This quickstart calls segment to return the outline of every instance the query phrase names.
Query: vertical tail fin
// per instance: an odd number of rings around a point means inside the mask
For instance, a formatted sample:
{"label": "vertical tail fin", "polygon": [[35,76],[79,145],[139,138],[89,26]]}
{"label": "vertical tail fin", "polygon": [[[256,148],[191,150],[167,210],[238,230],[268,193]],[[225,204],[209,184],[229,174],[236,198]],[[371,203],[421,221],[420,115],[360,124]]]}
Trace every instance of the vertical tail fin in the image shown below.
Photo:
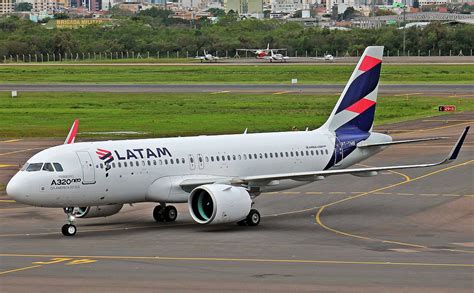
{"label": "vertical tail fin", "polygon": [[66,139],[64,143],[65,144],[70,144],[74,143],[77,133],[79,121],[77,118],[73,123]]}
{"label": "vertical tail fin", "polygon": [[366,132],[372,129],[375,111],[382,60],[383,52],[383,46],[368,46],[365,50],[344,89],[329,118],[323,126],[333,133],[339,130],[350,130],[352,129]]}

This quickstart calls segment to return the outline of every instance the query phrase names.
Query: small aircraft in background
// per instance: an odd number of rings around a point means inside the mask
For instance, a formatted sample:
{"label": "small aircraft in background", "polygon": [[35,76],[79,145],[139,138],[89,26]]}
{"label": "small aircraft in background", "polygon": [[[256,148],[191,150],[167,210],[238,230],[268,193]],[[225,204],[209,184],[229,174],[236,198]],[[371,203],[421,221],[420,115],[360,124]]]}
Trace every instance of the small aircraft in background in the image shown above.
{"label": "small aircraft in background", "polygon": [[323,57],[314,57],[314,59],[326,61],[333,62],[338,59],[343,59],[339,57],[334,57],[333,55],[329,54],[326,53]]}
{"label": "small aircraft in background", "polygon": [[217,61],[222,59],[226,59],[225,57],[221,57],[215,56],[209,53],[205,50],[204,51],[203,50],[204,54],[203,56],[197,56],[193,59],[199,59],[201,63],[205,61],[213,62],[217,62]]}
{"label": "small aircraft in background", "polygon": [[271,52],[273,51],[275,52],[282,51],[286,51],[286,49],[284,48],[274,49],[270,48],[270,43],[268,43],[266,49],[237,49],[237,51],[250,52],[254,53],[256,58],[259,59],[266,59],[271,56]]}
{"label": "small aircraft in background", "polygon": [[286,62],[291,58],[289,57],[279,53],[275,53],[275,51],[274,50],[270,50],[270,56],[265,56],[265,60],[269,60],[271,62],[275,61]]}

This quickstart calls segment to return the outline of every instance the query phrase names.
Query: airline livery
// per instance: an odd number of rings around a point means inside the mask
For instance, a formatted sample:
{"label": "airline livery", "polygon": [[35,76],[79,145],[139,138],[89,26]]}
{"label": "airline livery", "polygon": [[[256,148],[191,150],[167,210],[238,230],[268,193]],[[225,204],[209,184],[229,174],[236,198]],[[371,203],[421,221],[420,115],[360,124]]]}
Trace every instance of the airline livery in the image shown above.
{"label": "airline livery", "polygon": [[465,129],[449,154],[444,160],[434,163],[363,168],[348,168],[353,165],[374,155],[390,145],[440,139],[428,138],[394,141],[390,136],[372,131],[384,47],[374,46],[366,49],[326,123],[316,130],[269,133],[167,138],[87,142],[74,143],[79,122],[75,121],[64,144],[44,150],[30,158],[23,167],[7,184],[7,194],[17,201],[33,206],[63,208],[67,216],[67,223],[62,228],[62,233],[68,237],[76,234],[75,219],[80,218],[105,217],[119,212],[123,205],[141,202],[158,202],[152,213],[156,221],[175,221],[178,215],[175,207],[170,203],[187,203],[193,220],[200,224],[236,223],[240,225],[255,226],[260,223],[260,213],[253,207],[256,199],[263,192],[284,190],[324,179],[328,176],[347,174],[359,176],[373,176],[383,170],[429,167],[451,162],[457,158],[469,128]]}

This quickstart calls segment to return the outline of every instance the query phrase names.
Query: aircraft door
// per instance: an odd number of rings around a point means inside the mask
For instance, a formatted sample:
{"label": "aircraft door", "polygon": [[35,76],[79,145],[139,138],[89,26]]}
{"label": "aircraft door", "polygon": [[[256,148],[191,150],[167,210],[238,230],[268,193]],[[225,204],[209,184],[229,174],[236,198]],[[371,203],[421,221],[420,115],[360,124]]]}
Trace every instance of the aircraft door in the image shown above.
{"label": "aircraft door", "polygon": [[83,174],[82,183],[85,184],[93,184],[96,182],[95,179],[95,171],[93,162],[90,155],[87,151],[80,151],[76,152],[78,157],[81,164]]}
{"label": "aircraft door", "polygon": [[202,154],[199,154],[197,155],[198,159],[198,163],[199,169],[203,169],[204,167],[204,160]]}
{"label": "aircraft door", "polygon": [[188,155],[189,162],[189,166],[191,170],[195,170],[196,167],[194,157],[193,155]]}

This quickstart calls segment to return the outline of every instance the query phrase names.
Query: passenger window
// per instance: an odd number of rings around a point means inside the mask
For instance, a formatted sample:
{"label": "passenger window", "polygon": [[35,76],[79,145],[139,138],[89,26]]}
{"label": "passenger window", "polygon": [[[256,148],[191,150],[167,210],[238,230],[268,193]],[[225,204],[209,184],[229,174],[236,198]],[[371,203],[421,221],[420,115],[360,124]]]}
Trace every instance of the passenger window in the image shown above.
{"label": "passenger window", "polygon": [[112,163],[112,168],[115,168],[115,163]]}
{"label": "passenger window", "polygon": [[219,161],[220,160],[218,155],[217,157],[216,155],[216,161]]}
{"label": "passenger window", "polygon": [[160,158],[159,163],[161,165],[163,165],[163,162]]}
{"label": "passenger window", "polygon": [[325,153],[328,154],[328,150],[326,149],[325,148]]}
{"label": "passenger window", "polygon": [[289,155],[288,152],[285,152],[286,157],[290,156]]}
{"label": "passenger window", "polygon": [[273,154],[271,153],[269,153],[270,158],[273,158]]}
{"label": "passenger window", "polygon": [[234,154],[233,156],[233,160],[236,160],[236,156]]}
{"label": "passenger window", "polygon": [[101,162],[100,167],[102,170],[103,168],[103,164]]}
{"label": "passenger window", "polygon": [[314,151],[312,149],[311,151],[311,155],[314,155]]}
{"label": "passenger window", "polygon": [[153,160],[153,165],[156,166],[157,164],[156,160]]}
{"label": "passenger window", "polygon": [[176,164],[179,164],[179,159],[177,158],[176,160],[175,158]]}
{"label": "passenger window", "polygon": [[33,164],[29,164],[26,170],[26,171],[31,172],[37,171],[41,170],[41,169],[43,165],[43,163],[31,163]]}
{"label": "passenger window", "polygon": [[170,164],[174,164],[174,160],[172,159],[170,159]]}
{"label": "passenger window", "polygon": [[304,152],[302,151],[300,151],[301,156],[304,156]]}
{"label": "passenger window", "polygon": [[51,163],[45,163],[43,166],[42,170],[45,171],[54,172],[54,169]]}
{"label": "passenger window", "polygon": [[222,161],[225,161],[225,156],[222,156]]}
{"label": "passenger window", "polygon": [[284,157],[283,152],[280,152],[280,157]]}
{"label": "passenger window", "polygon": [[306,155],[309,156],[309,151],[306,151]]}
{"label": "passenger window", "polygon": [[164,160],[165,165],[169,164],[168,163],[167,159]]}
{"label": "passenger window", "polygon": [[268,154],[266,152],[264,155],[266,159],[268,158]]}
{"label": "passenger window", "polygon": [[136,160],[135,165],[138,167],[139,166],[139,162],[137,161]]}
{"label": "passenger window", "polygon": [[259,156],[260,159],[264,158],[263,157],[262,153],[260,153]]}
{"label": "passenger window", "polygon": [[258,158],[256,153],[255,155],[254,153],[254,159],[257,159]]}
{"label": "passenger window", "polygon": [[185,163],[185,159],[183,157],[182,159],[182,163],[184,164]]}
{"label": "passenger window", "polygon": [[245,153],[243,156],[244,161],[245,160],[247,159],[247,155]]}
{"label": "passenger window", "polygon": [[201,156],[199,156],[198,159],[201,164],[203,161]]}
{"label": "passenger window", "polygon": [[238,156],[239,161],[240,160],[242,159],[242,158],[240,154]]}
{"label": "passenger window", "polygon": [[124,162],[124,167],[127,167],[127,162]]}
{"label": "passenger window", "polygon": [[206,163],[209,162],[209,156],[208,158],[206,155],[205,160]]}
{"label": "passenger window", "polygon": [[215,157],[211,156],[211,162],[214,162],[214,158]]}
{"label": "passenger window", "polygon": [[117,164],[119,169],[120,167],[121,169],[121,162],[119,162]]}
{"label": "passenger window", "polygon": [[227,155],[227,158],[230,162],[231,158],[230,155]]}
{"label": "passenger window", "polygon": [[63,172],[63,168],[61,164],[57,163],[53,163],[54,167],[55,168],[57,172]]}

